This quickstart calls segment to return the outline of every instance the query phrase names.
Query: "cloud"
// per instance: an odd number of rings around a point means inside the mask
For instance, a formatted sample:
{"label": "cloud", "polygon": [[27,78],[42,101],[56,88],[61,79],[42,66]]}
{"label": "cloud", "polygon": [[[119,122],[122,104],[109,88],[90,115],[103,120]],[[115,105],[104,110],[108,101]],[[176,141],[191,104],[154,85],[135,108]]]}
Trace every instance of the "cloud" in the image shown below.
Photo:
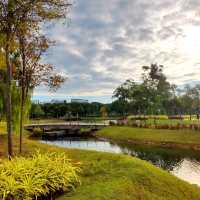
{"label": "cloud", "polygon": [[[198,81],[199,65],[200,61],[199,56],[188,53],[188,49],[185,41],[192,39],[191,32],[192,28],[198,26],[200,21],[199,0],[125,0],[86,0],[75,0],[69,16],[70,18],[69,23],[65,24],[58,22],[46,29],[47,35],[58,43],[50,49],[44,61],[54,64],[58,72],[64,73],[68,75],[68,80],[63,86],[54,96],[76,96],[111,96],[115,88],[124,81],[129,78],[139,81],[141,72],[141,66],[155,62],[165,65],[165,71],[170,81],[178,85],[186,83]],[[35,97],[43,92],[44,95],[45,88],[39,87],[35,92]],[[50,95],[47,91],[45,95]]]}

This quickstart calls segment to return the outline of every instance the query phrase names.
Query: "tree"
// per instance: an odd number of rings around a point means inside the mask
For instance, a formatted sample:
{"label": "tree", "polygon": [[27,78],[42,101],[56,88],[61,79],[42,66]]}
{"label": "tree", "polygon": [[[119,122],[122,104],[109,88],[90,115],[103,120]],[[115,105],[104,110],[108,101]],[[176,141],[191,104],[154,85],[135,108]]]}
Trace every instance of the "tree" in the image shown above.
{"label": "tree", "polygon": [[150,105],[150,106],[154,112],[157,112],[163,109],[163,102],[171,97],[172,93],[172,89],[173,89],[170,83],[168,82],[166,77],[163,71],[164,66],[162,65],[152,64],[149,66],[143,66],[143,72],[142,77],[144,86],[147,88],[149,101]]}
{"label": "tree", "polygon": [[102,106],[100,109],[100,112],[103,118],[106,118],[108,115],[107,107],[106,106]]}
{"label": "tree", "polygon": [[171,98],[172,98],[172,93],[173,89],[172,85],[168,82],[166,77],[163,72],[163,65],[152,64],[149,66],[143,66],[142,81],[141,83],[136,83],[136,82],[132,80],[128,80],[117,88],[114,92],[114,97],[118,99],[124,107],[128,108],[128,113],[141,114],[141,113],[145,114],[149,113],[151,114],[156,113],[156,114],[165,112],[164,106],[164,102]]}
{"label": "tree", "polygon": [[109,107],[110,107],[110,113],[114,115],[116,115],[125,116],[125,115],[128,111],[128,104],[122,101],[123,100],[116,99],[118,100],[113,101]]}
{"label": "tree", "polygon": [[12,44],[16,41],[16,36],[19,31],[25,35],[32,30],[39,30],[42,22],[56,19],[65,18],[66,16],[66,10],[70,4],[65,0],[45,0],[47,1],[39,0],[5,0],[0,2],[0,35],[5,38],[5,43],[1,47],[5,52],[5,57],[7,72],[6,80],[7,82],[6,87],[7,85],[6,91],[7,95],[6,96],[6,108],[7,120],[8,142],[8,157],[11,158],[12,154],[12,104],[11,99],[12,77],[12,67],[11,58],[14,52]]}
{"label": "tree", "polygon": [[46,84],[50,89],[54,90],[58,88],[65,81],[64,77],[54,72],[54,68],[52,65],[48,64],[41,63],[41,60],[42,56],[46,51],[49,47],[49,43],[51,43],[43,36],[30,36],[26,39],[24,35],[22,40],[21,36],[22,34],[21,33],[19,37],[20,50],[20,54],[22,62],[22,64],[18,67],[20,67],[18,70],[19,74],[18,75],[19,83],[21,90],[21,103],[20,130],[20,146],[19,150],[21,154],[22,150],[22,136],[24,120],[25,106],[31,91],[36,87],[42,84]]}
{"label": "tree", "polygon": [[31,116],[34,118],[39,118],[43,116],[44,116],[45,113],[44,112],[42,109],[40,104],[32,104],[31,106],[31,110],[30,113],[31,111]]}
{"label": "tree", "polygon": [[13,44],[15,30],[17,19],[15,15],[15,11],[16,7],[15,6],[15,2],[11,0],[7,0],[9,1],[1,1],[0,8],[0,35],[6,39],[4,39],[5,43],[1,45],[1,49],[4,49],[5,53],[5,59],[7,70],[6,83],[6,93],[7,91],[6,100],[6,110],[7,122],[8,142],[8,158],[10,159],[13,153],[12,150],[12,117],[11,96],[11,90],[12,70],[11,58],[12,54],[12,42]]}
{"label": "tree", "polygon": [[129,92],[132,91],[132,87],[133,89],[136,85],[136,83],[132,80],[126,80],[125,82],[115,89],[113,97],[118,99],[118,101],[117,102],[121,104],[124,109],[123,110],[123,116],[125,116],[127,114],[128,110],[126,108],[130,107],[129,106],[131,93]]}

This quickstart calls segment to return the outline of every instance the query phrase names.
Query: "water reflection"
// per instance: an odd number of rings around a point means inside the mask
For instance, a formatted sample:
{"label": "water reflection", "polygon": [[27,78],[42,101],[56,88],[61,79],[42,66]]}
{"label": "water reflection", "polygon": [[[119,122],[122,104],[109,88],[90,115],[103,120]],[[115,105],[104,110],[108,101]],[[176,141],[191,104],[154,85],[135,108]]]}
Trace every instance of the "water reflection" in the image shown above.
{"label": "water reflection", "polygon": [[200,162],[199,162],[195,160],[187,159],[183,159],[178,165],[174,167],[174,168],[171,172],[171,173],[180,178],[191,183],[195,184],[200,185]]}
{"label": "water reflection", "polygon": [[109,143],[111,142],[101,140],[85,139],[85,140],[77,138],[69,138],[66,140],[62,140],[50,141],[48,140],[44,141],[44,140],[41,142],[48,144],[52,144],[60,147],[73,148],[84,149],[88,150],[92,150],[106,152],[116,153],[120,153],[122,152],[120,147],[117,145]]}
{"label": "water reflection", "polygon": [[150,162],[155,165],[164,169],[170,172],[176,176],[191,183],[196,184],[200,186],[200,156],[199,152],[192,151],[186,150],[180,150],[160,148],[156,148],[142,145],[133,145],[122,143],[112,143],[108,141],[97,140],[93,139],[68,138],[64,140],[48,141],[41,141],[44,143],[60,146],[60,147],[73,148],[92,150],[107,152],[128,154]]}

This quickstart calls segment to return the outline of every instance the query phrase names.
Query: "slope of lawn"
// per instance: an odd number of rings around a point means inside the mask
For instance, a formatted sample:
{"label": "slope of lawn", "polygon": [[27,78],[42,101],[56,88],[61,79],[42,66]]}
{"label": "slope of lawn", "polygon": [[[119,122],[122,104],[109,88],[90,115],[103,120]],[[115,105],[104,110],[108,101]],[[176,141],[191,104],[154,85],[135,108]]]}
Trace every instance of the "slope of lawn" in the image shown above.
{"label": "slope of lawn", "polygon": [[101,130],[97,132],[97,136],[122,141],[137,142],[146,143],[144,142],[155,143],[169,143],[180,144],[186,147],[187,145],[190,146],[195,146],[195,145],[200,147],[200,133],[199,131],[189,130],[176,130],[156,129],[138,128],[113,126],[112,127],[108,127]]}
{"label": "slope of lawn", "polygon": [[[67,193],[59,197],[58,200],[132,200],[200,200],[200,188],[185,182],[166,172],[146,162],[133,157],[120,154],[102,153],[99,152],[60,148],[39,143],[38,141],[29,140],[26,136],[23,141],[23,155],[26,157],[32,154],[38,149],[41,153],[54,152],[65,152],[73,162],[81,162],[82,171],[80,175],[82,184],[76,188],[74,192]],[[0,135],[0,158],[4,160],[6,156],[7,138],[5,134]],[[18,139],[15,135],[14,140],[14,150],[16,156],[18,153]],[[116,133],[115,127],[110,127],[99,132],[100,135],[112,130]],[[121,130],[122,131],[127,128],[116,127],[116,130]],[[130,137],[131,133],[128,134]],[[117,133],[120,134],[120,131]]]}
{"label": "slope of lawn", "polygon": [[200,189],[180,180],[166,172],[144,161],[128,156],[113,154],[71,150],[69,153],[73,158],[80,160],[83,164],[82,185],[77,188],[76,192],[67,194],[57,199],[59,200],[194,200],[200,199]]}
{"label": "slope of lawn", "polygon": [[[82,184],[76,188],[74,192],[67,193],[59,197],[58,200],[135,200],[200,200],[200,188],[180,180],[172,175],[160,169],[155,167],[147,162],[128,156],[120,154],[102,153],[99,152],[60,148],[47,145],[24,138],[23,151],[24,156],[29,156],[36,150],[40,150],[40,152],[64,152],[75,162],[81,162],[82,173],[80,175]],[[1,144],[4,145],[0,147],[2,158],[6,155],[6,134],[0,137]],[[14,137],[15,149],[15,153],[17,153],[18,144],[16,136]]]}

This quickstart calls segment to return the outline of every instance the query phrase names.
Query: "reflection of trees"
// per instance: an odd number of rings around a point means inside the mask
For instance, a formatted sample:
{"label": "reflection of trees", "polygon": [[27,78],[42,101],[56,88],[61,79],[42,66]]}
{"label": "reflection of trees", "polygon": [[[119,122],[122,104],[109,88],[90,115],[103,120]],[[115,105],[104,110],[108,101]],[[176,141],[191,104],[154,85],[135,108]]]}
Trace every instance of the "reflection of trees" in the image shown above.
{"label": "reflection of trees", "polygon": [[168,171],[170,171],[181,162],[182,159],[178,157],[176,158],[168,156],[170,155],[164,154],[156,154],[153,152],[141,152],[137,151],[137,157],[141,159],[149,161],[153,164],[164,169]]}
{"label": "reflection of trees", "polygon": [[[131,155],[150,162],[155,165],[164,169],[168,171],[172,171],[176,166],[178,168],[181,164],[184,158],[189,158],[193,160],[194,165],[194,168],[197,164],[199,167],[199,162],[196,160],[200,160],[200,156],[196,153],[188,151],[180,150],[159,148],[151,147],[147,147],[134,145],[126,144],[118,144],[121,149],[121,150],[123,153]],[[194,162],[195,159],[196,162]]]}

